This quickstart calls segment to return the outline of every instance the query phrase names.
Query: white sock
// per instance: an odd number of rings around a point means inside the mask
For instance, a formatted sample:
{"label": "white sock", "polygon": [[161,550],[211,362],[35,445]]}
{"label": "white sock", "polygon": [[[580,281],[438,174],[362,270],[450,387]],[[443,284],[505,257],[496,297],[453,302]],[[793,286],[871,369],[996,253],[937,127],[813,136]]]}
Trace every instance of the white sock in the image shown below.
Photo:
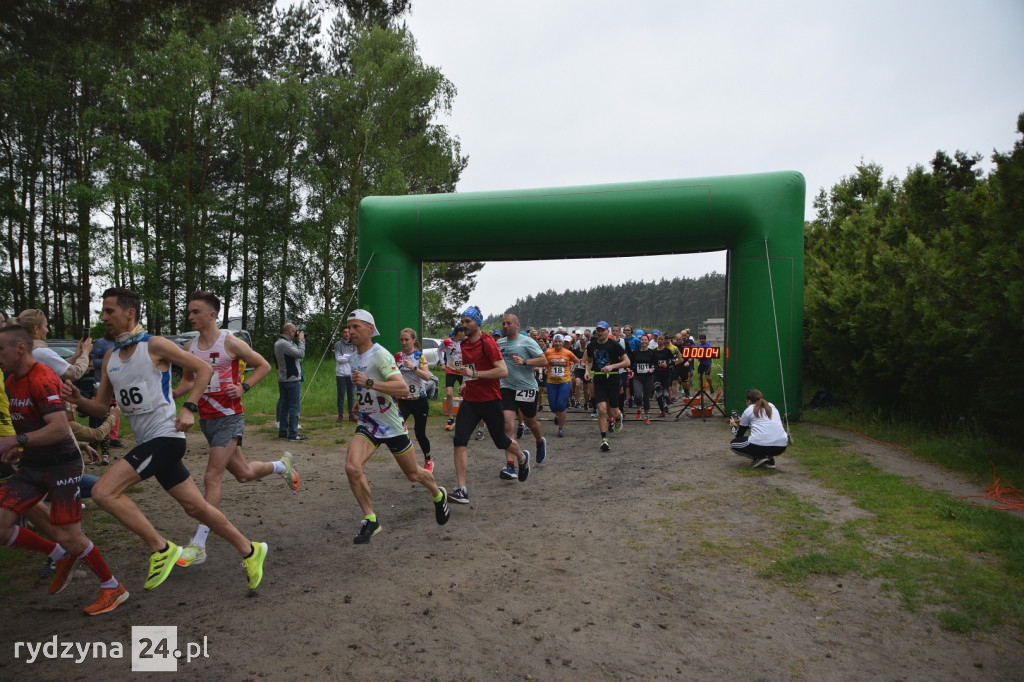
{"label": "white sock", "polygon": [[100,587],[104,589],[112,589],[117,587],[120,583],[113,577],[109,580],[101,583]]}
{"label": "white sock", "polygon": [[278,474],[286,472],[286,465],[280,460],[276,461],[272,462],[273,468],[273,472]]}
{"label": "white sock", "polygon": [[54,549],[48,556],[51,560],[58,561],[63,559],[67,556],[67,552],[60,544],[56,544]]}
{"label": "white sock", "polygon": [[210,528],[204,524],[200,524],[198,527],[192,542],[201,548],[205,548],[205,544],[210,532]]}

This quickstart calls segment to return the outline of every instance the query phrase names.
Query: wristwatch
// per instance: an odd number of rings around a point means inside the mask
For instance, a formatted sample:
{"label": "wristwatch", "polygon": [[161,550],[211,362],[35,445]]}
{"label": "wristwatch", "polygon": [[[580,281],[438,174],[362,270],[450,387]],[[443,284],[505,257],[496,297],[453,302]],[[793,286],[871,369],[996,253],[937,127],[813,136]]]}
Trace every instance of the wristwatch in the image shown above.
{"label": "wristwatch", "polygon": [[374,380],[372,379],[367,379],[366,382],[366,388],[372,388],[374,384]]}
{"label": "wristwatch", "polygon": [[251,386],[246,382],[242,382],[241,384],[243,391],[244,392],[248,392],[251,388]]}
{"label": "wristwatch", "polygon": [[194,413],[198,412],[198,407],[195,403],[191,402],[184,402],[182,407]]}
{"label": "wristwatch", "polygon": [[16,441],[19,446],[23,446],[27,444],[28,438],[27,434],[21,433],[16,434]]}

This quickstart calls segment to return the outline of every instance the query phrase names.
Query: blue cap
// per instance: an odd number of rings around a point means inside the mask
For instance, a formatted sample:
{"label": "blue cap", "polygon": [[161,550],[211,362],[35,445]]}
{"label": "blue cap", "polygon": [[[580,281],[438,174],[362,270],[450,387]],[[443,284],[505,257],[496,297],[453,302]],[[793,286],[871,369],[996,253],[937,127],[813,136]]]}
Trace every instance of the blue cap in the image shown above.
{"label": "blue cap", "polygon": [[597,328],[610,329],[610,326],[608,322],[604,321],[600,321],[595,325],[595,329]]}
{"label": "blue cap", "polygon": [[652,333],[656,336],[660,336],[661,333],[660,330],[655,329]]}
{"label": "blue cap", "polygon": [[470,318],[478,325],[482,325],[483,317],[481,311],[477,307],[473,306],[469,306],[466,310],[462,312],[461,316]]}
{"label": "blue cap", "polygon": [[634,334],[635,337],[639,338],[645,336],[645,332],[641,329],[637,329]]}

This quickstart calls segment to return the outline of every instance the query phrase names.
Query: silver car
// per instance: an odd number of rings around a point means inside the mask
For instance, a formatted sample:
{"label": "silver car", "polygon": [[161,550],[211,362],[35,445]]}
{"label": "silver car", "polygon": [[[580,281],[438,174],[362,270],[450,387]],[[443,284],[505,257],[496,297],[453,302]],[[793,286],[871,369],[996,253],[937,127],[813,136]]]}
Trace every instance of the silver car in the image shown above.
{"label": "silver car", "polygon": [[430,338],[425,337],[421,339],[421,345],[424,357],[426,357],[429,367],[441,367],[443,358],[442,343],[442,339]]}

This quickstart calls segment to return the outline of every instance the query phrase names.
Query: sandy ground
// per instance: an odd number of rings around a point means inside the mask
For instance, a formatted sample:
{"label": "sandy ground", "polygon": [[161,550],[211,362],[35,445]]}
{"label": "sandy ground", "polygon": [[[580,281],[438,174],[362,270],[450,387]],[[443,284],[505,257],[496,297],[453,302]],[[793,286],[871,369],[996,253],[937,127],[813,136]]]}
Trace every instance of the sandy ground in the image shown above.
{"label": "sandy ground", "polygon": [[[704,549],[700,542],[770,538],[775,530],[757,510],[759,500],[782,488],[813,504],[832,522],[867,515],[850,501],[822,488],[784,455],[775,471],[744,472],[747,461],[728,453],[729,430],[723,418],[658,422],[647,426],[629,420],[607,457],[598,452],[597,427],[585,413],[571,411],[566,438],[549,437],[549,458],[523,483],[498,480],[503,458],[488,442],[470,442],[470,505],[453,505],[450,524],[438,527],[426,491],[407,481],[386,453],[376,455],[367,469],[383,531],[366,546],[352,545],[361,517],[343,472],[344,446],[333,441],[352,434],[350,423],[315,432],[309,443],[291,444],[303,482],[293,493],[276,476],[248,484],[226,481],[223,510],[244,533],[271,546],[263,585],[249,594],[237,553],[217,537],[210,540],[210,559],[200,566],[176,570],[156,591],[143,591],[147,557],[140,544],[108,530],[91,534],[133,596],[112,614],[86,619],[79,610],[95,597],[96,579],[82,571],[64,593],[51,598],[33,568],[20,581],[20,594],[4,598],[0,638],[0,679],[114,679],[130,674],[132,626],[176,626],[179,648],[205,641],[207,657],[177,664],[179,674],[197,679],[520,680],[738,679],[749,680],[1020,680],[1024,649],[1020,634],[1005,631],[973,638],[943,632],[927,609],[912,614],[875,582],[854,575],[814,579],[794,590],[758,577],[742,562]],[[866,453],[876,464],[928,487],[958,495],[983,491],[911,459],[903,452],[836,431],[848,444],[845,451]],[[25,647],[15,659],[15,642],[49,643],[55,636],[59,642],[121,642],[124,658],[28,661]],[[169,539],[188,542],[195,526],[152,481],[134,496]],[[454,488],[451,440],[436,417],[430,427],[439,485]],[[283,448],[270,430],[250,427],[245,450],[249,459],[274,459]],[[206,454],[200,434],[192,432],[186,462],[200,480]],[[86,515],[85,530],[102,512],[91,507]]]}

